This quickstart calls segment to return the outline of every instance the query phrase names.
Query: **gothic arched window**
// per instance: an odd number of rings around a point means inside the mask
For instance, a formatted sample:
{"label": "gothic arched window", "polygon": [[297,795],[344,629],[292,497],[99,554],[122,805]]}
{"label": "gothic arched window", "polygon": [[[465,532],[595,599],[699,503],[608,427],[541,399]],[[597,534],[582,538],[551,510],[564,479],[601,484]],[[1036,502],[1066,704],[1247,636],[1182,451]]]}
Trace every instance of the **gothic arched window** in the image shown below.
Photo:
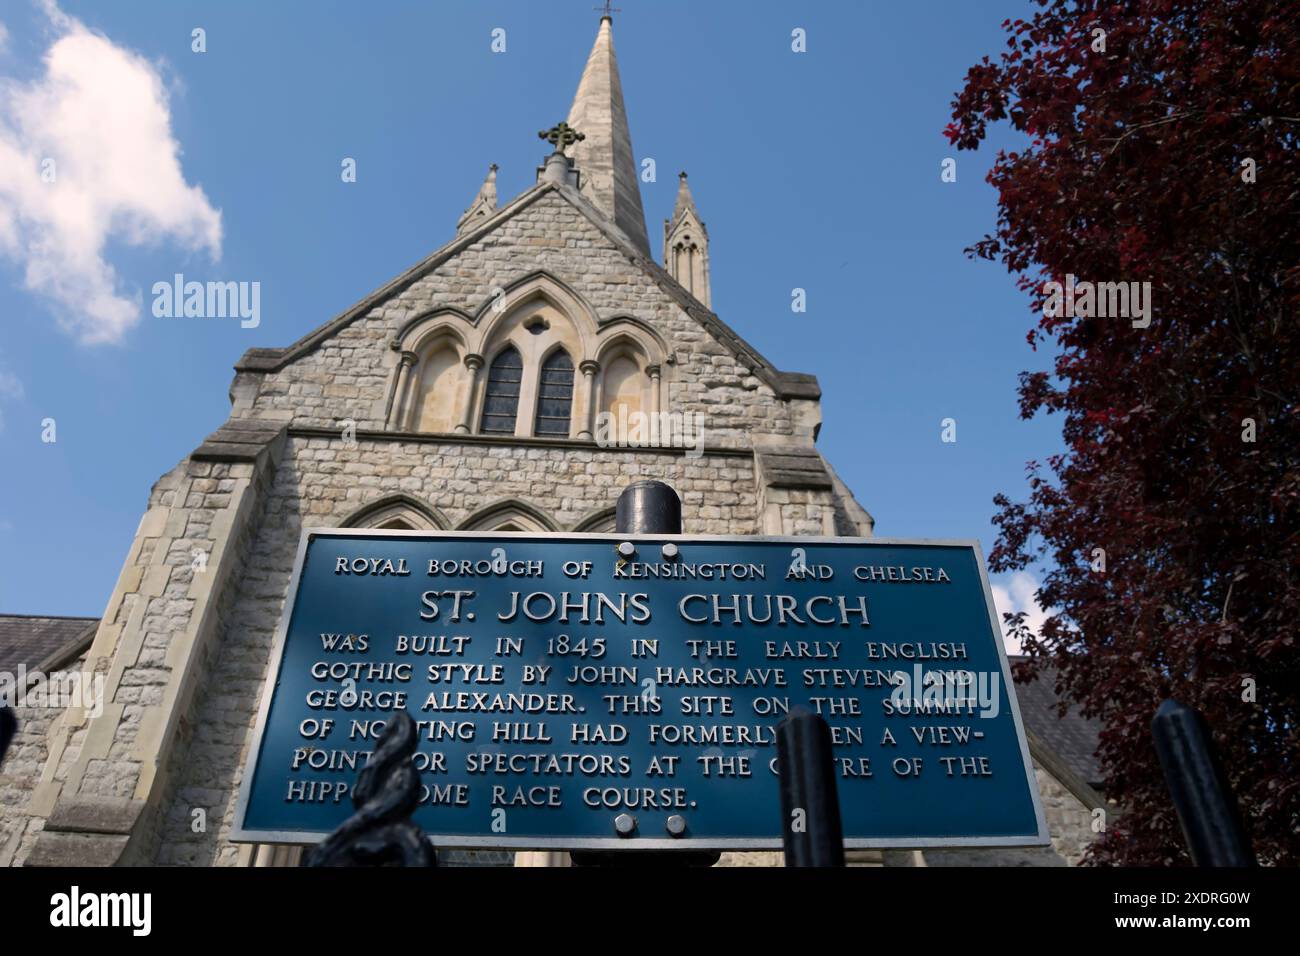
{"label": "gothic arched window", "polygon": [[496,356],[490,367],[480,428],[483,433],[514,434],[523,372],[523,365],[520,353],[511,345]]}
{"label": "gothic arched window", "polygon": [[574,366],[567,352],[559,348],[549,356],[543,364],[540,372],[538,398],[534,429],[535,435],[569,436],[574,383]]}

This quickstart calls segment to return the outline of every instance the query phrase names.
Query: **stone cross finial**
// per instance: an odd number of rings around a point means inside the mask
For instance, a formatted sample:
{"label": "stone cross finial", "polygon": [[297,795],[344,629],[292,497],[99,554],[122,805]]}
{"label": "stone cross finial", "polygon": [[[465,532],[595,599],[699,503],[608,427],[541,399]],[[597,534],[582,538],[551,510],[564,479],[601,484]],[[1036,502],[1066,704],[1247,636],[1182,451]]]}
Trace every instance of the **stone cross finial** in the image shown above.
{"label": "stone cross finial", "polygon": [[604,7],[592,8],[602,13],[602,19],[612,19],[612,14],[616,12],[622,12],[621,9],[612,7],[612,0],[605,0]]}
{"label": "stone cross finial", "polygon": [[555,126],[548,130],[539,131],[539,137],[555,145],[556,151],[563,155],[566,147],[585,139],[585,134],[579,132],[568,125],[566,121],[562,121]]}

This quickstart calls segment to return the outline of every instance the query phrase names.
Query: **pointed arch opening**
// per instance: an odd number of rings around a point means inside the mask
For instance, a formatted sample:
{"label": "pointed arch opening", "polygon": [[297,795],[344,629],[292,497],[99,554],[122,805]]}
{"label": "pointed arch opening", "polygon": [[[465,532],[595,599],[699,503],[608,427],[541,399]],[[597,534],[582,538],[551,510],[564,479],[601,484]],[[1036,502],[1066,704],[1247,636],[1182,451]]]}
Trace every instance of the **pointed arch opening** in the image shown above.
{"label": "pointed arch opening", "polygon": [[548,514],[528,503],[515,498],[497,502],[482,509],[463,522],[460,526],[461,530],[551,532],[558,530],[556,523]]}
{"label": "pointed arch opening", "polygon": [[523,378],[523,362],[520,353],[512,344],[498,353],[491,363],[485,389],[484,402],[479,431],[490,434],[515,434],[519,401]]}
{"label": "pointed arch opening", "polygon": [[417,386],[413,425],[416,431],[432,433],[450,433],[459,420],[464,366],[461,352],[453,341],[444,339],[432,344],[420,354],[418,363],[419,375]]}
{"label": "pointed arch opening", "polygon": [[461,427],[469,379],[466,363],[469,353],[465,332],[469,327],[468,317],[458,309],[441,307],[425,313],[407,323],[389,344],[396,356],[390,379],[390,394],[386,416],[386,427],[395,430],[410,430],[429,433],[448,433]]}
{"label": "pointed arch opening", "polygon": [[539,376],[537,407],[534,424],[534,434],[540,436],[570,437],[571,426],[575,371],[573,362],[567,351],[558,347],[542,363]]}
{"label": "pointed arch opening", "polygon": [[437,530],[449,527],[449,522],[438,510],[408,495],[398,494],[386,496],[365,505],[347,517],[341,527],[356,528],[370,528],[390,530]]}
{"label": "pointed arch opening", "polygon": [[625,419],[634,413],[648,410],[647,394],[649,390],[649,380],[642,370],[642,364],[634,354],[622,353],[609,360],[605,367],[602,392],[602,411],[608,413],[614,420]]}
{"label": "pointed arch opening", "polygon": [[587,515],[572,529],[577,532],[587,532],[594,533],[615,531],[616,517],[616,506],[607,506]]}

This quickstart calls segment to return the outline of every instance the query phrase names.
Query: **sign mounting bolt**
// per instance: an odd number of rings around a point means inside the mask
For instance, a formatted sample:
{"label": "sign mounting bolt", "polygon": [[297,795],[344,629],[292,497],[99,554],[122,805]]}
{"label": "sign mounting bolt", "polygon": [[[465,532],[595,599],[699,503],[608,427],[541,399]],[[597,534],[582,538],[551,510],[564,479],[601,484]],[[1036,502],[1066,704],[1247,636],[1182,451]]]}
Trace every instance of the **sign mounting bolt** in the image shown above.
{"label": "sign mounting bolt", "polygon": [[662,556],[665,561],[670,561],[675,559],[678,554],[678,548],[675,543],[669,542],[662,545]]}
{"label": "sign mounting bolt", "polygon": [[669,834],[675,837],[679,837],[683,835],[686,829],[686,820],[680,815],[674,814],[669,817],[666,822],[666,828]]}
{"label": "sign mounting bolt", "polygon": [[635,553],[635,545],[629,541],[623,541],[617,547],[617,551],[620,556],[626,559],[632,557]]}
{"label": "sign mounting bolt", "polygon": [[620,836],[627,837],[632,835],[636,829],[636,822],[635,818],[628,814],[622,813],[615,818],[614,824],[616,831]]}

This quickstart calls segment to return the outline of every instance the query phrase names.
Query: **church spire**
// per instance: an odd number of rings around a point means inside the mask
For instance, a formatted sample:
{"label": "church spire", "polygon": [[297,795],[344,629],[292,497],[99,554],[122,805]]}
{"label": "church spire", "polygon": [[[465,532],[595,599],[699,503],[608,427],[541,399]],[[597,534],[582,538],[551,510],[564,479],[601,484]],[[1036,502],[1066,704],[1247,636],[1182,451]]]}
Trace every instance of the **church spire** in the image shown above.
{"label": "church spire", "polygon": [[457,236],[473,228],[492,215],[496,211],[497,203],[496,172],[498,168],[496,164],[491,164],[486,178],[474,200],[457,222]]}
{"label": "church spire", "polygon": [[689,188],[687,173],[683,170],[679,175],[679,187],[673,212],[672,221],[676,221],[681,218],[682,213],[688,210],[698,217],[693,196]]}
{"label": "church spire", "polygon": [[622,230],[648,258],[650,253],[635,161],[612,37],[612,15],[607,12],[602,15],[597,36],[578,87],[567,121],[569,125],[585,134],[585,139],[573,146],[572,157],[581,177],[581,192]]}
{"label": "church spire", "polygon": [[707,307],[711,308],[711,302],[707,230],[700,217],[687,182],[687,175],[684,171],[679,174],[679,187],[672,218],[664,221],[664,267],[675,280]]}

